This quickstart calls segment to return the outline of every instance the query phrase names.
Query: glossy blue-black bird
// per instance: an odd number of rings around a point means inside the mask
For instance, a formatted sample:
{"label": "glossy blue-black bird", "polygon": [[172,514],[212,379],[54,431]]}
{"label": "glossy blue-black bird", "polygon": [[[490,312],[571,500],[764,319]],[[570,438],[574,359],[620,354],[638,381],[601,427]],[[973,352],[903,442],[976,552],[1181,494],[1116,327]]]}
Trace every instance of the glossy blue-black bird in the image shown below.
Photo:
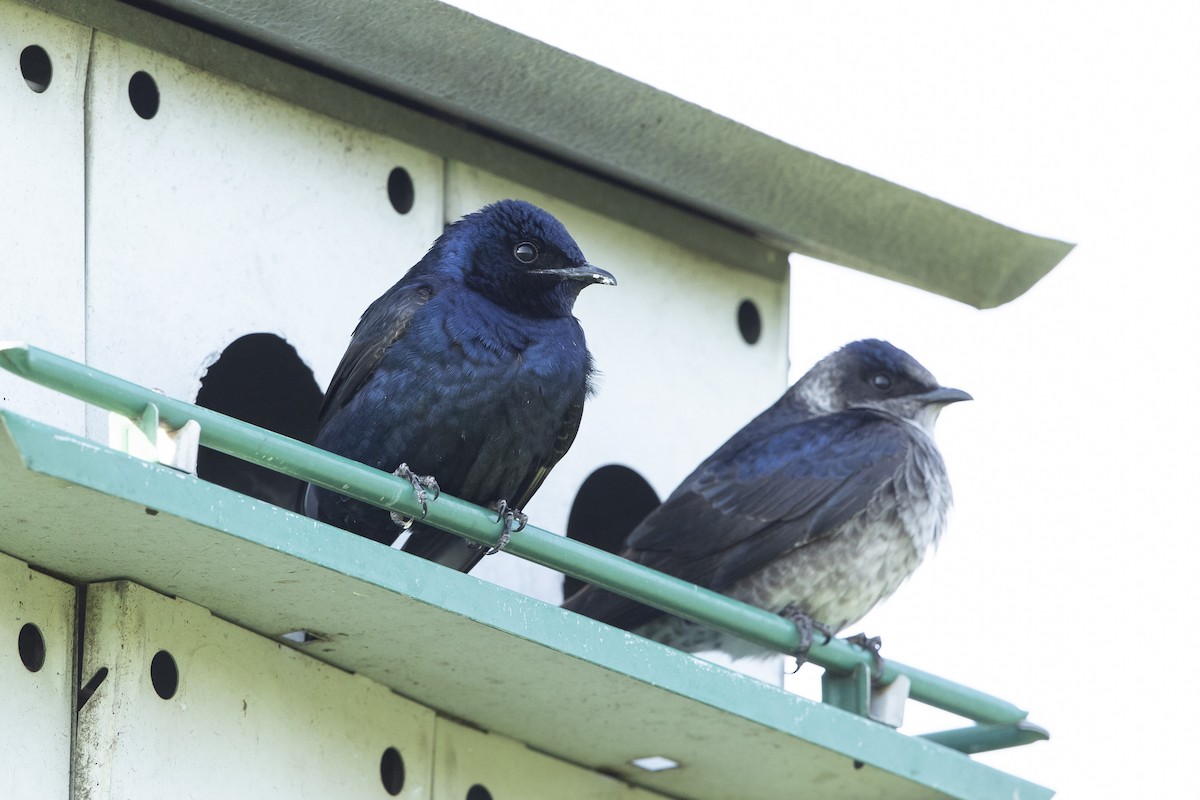
{"label": "glossy blue-black bird", "polygon": [[[450,225],[415,266],[365,311],[324,397],[315,445],[388,472],[397,471],[419,484],[424,476],[434,477],[440,490],[469,501],[511,510],[524,506],[574,441],[591,387],[593,365],[580,324],[571,312],[580,290],[591,284],[615,285],[613,275],[588,263],[563,225],[546,211],[524,201],[506,200],[487,206]],[[403,532],[388,512],[310,484],[303,504],[308,515],[388,545]],[[414,522],[403,550],[465,572],[476,564],[484,552],[460,538]]]}
{"label": "glossy blue-black bird", "polygon": [[[945,404],[971,399],[966,392],[941,386],[912,356],[881,340],[852,342],[819,362],[778,400],[706,459],[666,500],[630,533],[621,556],[797,621],[805,653],[814,628],[833,633],[858,620],[905,581],[940,538],[951,502],[951,489],[943,461],[933,438],[934,423]],[[667,614],[590,585],[566,600],[564,607],[688,651],[722,650],[735,657],[769,654],[763,649],[743,640]]]}

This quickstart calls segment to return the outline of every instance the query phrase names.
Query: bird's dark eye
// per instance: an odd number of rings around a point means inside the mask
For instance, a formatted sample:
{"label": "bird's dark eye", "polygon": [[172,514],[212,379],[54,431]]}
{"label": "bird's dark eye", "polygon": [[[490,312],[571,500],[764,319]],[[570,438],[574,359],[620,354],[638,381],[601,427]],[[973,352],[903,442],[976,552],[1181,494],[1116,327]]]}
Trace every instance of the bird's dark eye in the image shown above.
{"label": "bird's dark eye", "polygon": [[513,250],[514,257],[523,264],[532,264],[538,257],[539,253],[537,248],[533,243],[527,242],[521,242],[516,245]]}
{"label": "bird's dark eye", "polygon": [[877,389],[885,392],[891,388],[892,380],[888,374],[884,373],[877,373],[871,377],[871,384]]}

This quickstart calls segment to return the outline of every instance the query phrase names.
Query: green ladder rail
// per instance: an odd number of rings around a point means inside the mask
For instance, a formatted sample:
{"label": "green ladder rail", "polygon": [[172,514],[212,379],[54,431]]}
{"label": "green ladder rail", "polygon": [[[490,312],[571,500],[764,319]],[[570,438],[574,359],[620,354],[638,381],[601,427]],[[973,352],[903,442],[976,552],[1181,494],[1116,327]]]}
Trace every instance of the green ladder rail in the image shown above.
{"label": "green ladder rail", "polygon": [[[142,423],[155,419],[175,430],[194,420],[200,427],[200,442],[207,447],[394,512],[420,517],[423,510],[409,481],[203,407],[175,399],[25,343],[0,343],[0,367],[28,380]],[[795,652],[799,644],[796,626],[781,617],[635,563],[618,556],[530,525],[510,535],[503,551],[616,592],[646,604],[786,654]],[[885,659],[881,673],[872,676],[872,656],[861,648],[836,639],[812,645],[807,660],[828,670],[827,675],[869,677],[855,683],[888,686],[902,675],[910,681],[909,698],[969,719],[977,725],[924,735],[931,740],[965,753],[1011,747],[1049,738],[1045,730],[1026,721],[1027,712],[1004,700],[901,663]],[[444,494],[429,500],[424,522],[487,547],[501,547],[505,526],[493,511]],[[861,693],[858,699],[840,706],[862,706]]]}

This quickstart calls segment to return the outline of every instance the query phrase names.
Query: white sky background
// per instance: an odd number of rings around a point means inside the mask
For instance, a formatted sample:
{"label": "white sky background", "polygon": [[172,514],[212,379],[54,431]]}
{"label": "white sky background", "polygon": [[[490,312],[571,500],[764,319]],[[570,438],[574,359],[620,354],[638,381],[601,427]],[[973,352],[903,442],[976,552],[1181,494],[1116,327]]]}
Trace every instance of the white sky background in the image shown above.
{"label": "white sky background", "polygon": [[[1066,261],[1026,295],[999,310],[981,311],[839,267],[793,258],[792,377],[846,341],[871,336],[889,339],[918,358],[945,384],[969,390],[977,401],[947,408],[938,431],[956,489],[957,506],[942,547],[909,584],[861,626],[884,637],[884,655],[1003,697],[1031,711],[1030,719],[1050,729],[1052,741],[979,757],[984,761],[1058,790],[1060,798],[1183,796],[1195,787],[1197,633],[1199,526],[1189,507],[1200,483],[1197,414],[1200,277],[1196,238],[1200,213],[1200,7],[1188,3],[874,2],[722,3],[523,0],[454,0],[461,7],[709,108],[781,139],[1027,231],[1080,243]],[[807,693],[819,670],[807,667],[796,684]]]}

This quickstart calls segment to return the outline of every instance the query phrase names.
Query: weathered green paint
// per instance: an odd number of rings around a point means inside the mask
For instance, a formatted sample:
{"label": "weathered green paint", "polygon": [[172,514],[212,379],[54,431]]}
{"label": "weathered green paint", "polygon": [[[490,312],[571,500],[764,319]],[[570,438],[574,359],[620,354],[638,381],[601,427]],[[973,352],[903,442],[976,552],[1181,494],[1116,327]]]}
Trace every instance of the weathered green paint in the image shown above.
{"label": "weathered green paint", "polygon": [[[697,798],[775,798],[782,787],[820,786],[826,796],[865,797],[1049,798],[1051,791],[972,761],[958,752],[800,697],[668,648],[179,473],[5,412],[0,445],[0,550],[74,582],[91,583],[122,577],[203,606],[219,617],[266,636],[307,629],[321,636],[299,650],[381,683],[424,705],[520,741],[560,759],[622,775],[635,783],[673,796]],[[686,765],[684,769],[645,774],[628,765],[629,758],[664,754]]]}
{"label": "weathered green paint", "polygon": [[867,716],[869,712],[871,692],[871,678],[870,671],[865,665],[857,664],[850,672],[842,672],[827,670],[822,676],[822,701],[861,716]]}
{"label": "weathered green paint", "polygon": [[921,737],[965,753],[975,753],[1023,745],[1048,739],[1049,735],[1046,730],[1034,724],[1024,721],[1011,724],[998,724],[978,725],[957,729],[925,734]]}
{"label": "weathered green paint", "polygon": [[[0,348],[0,368],[123,415],[140,419],[152,405],[164,423],[176,429],[192,419],[200,424],[202,444],[382,507],[410,514],[422,513],[410,483],[385,473],[210,410],[165,396],[36,347],[19,345]],[[799,645],[795,626],[782,618],[581,543],[530,525],[510,538],[505,551],[621,593],[667,611],[731,633],[782,652],[794,652]],[[885,661],[879,681],[887,685],[901,672],[911,679],[910,697],[980,722],[1011,723],[1023,720],[1028,713],[1005,701],[894,661]],[[499,546],[503,529],[494,512],[445,495],[429,502],[426,522],[486,546]],[[808,660],[837,672],[848,672],[873,663],[866,651],[840,640],[812,646]]]}
{"label": "weathered green paint", "polygon": [[599,66],[433,0],[385,3],[368,0],[173,0],[127,3],[110,0],[34,0],[33,4],[362,127],[384,132],[450,159],[478,166],[739,266],[781,278],[787,272],[786,251],[791,250],[916,286],[980,307],[998,306],[1024,293],[1069,253],[1070,244],[1017,231],[927,196],[797,148]]}

